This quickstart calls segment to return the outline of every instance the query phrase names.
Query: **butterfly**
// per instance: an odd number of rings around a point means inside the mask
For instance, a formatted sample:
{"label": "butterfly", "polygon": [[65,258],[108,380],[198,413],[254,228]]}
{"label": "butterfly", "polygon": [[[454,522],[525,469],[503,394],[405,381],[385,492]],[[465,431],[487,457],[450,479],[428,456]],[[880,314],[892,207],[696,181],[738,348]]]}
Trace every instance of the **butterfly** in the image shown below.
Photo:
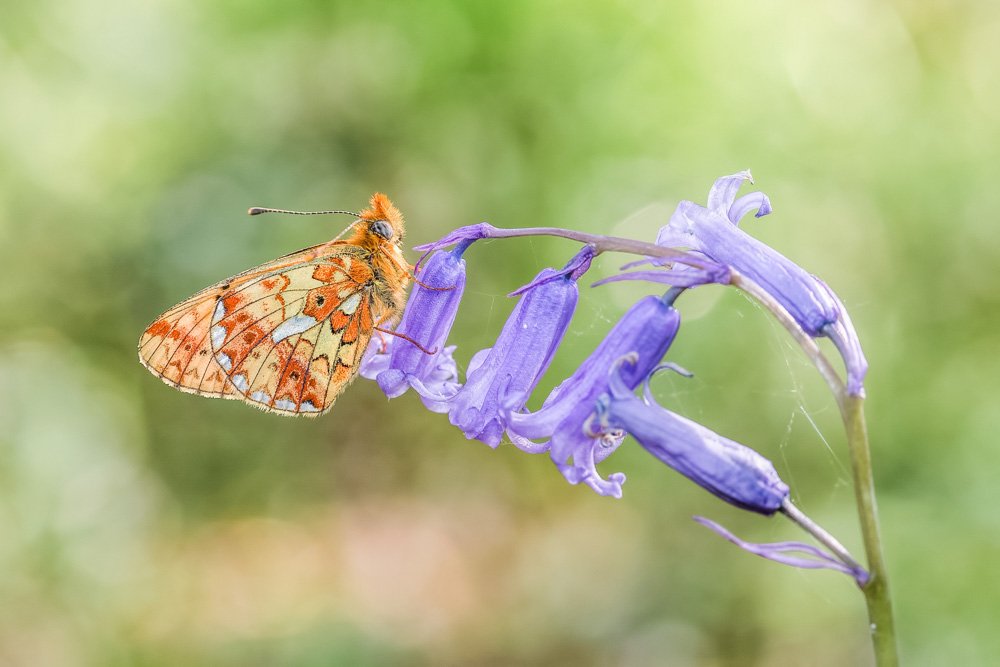
{"label": "butterfly", "polygon": [[[207,288],[163,313],[143,332],[138,345],[140,362],[154,375],[179,390],[204,396],[241,400],[275,414],[316,416],[327,411],[355,376],[374,331],[397,335],[383,328],[394,325],[401,314],[411,274],[401,250],[404,227],[403,216],[384,194],[374,193],[369,208],[355,214],[352,236],[307,248],[246,271]],[[250,214],[287,211],[254,208]]]}

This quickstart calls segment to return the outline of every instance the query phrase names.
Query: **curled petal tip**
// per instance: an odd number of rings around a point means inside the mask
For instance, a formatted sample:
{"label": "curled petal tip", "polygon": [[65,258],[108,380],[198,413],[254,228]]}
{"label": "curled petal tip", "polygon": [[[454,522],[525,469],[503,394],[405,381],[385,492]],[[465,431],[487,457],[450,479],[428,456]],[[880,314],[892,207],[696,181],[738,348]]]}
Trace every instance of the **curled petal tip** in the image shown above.
{"label": "curled petal tip", "polygon": [[736,198],[737,193],[744,182],[748,181],[752,183],[753,179],[748,169],[740,172],[719,178],[713,183],[708,195],[707,208],[725,217]]}
{"label": "curled petal tip", "polygon": [[689,379],[694,377],[694,373],[673,362],[665,362],[652,369],[642,382],[642,400],[648,406],[659,405],[653,395],[650,382],[654,376],[659,373],[666,370],[672,371],[685,378]]}
{"label": "curled petal tip", "polygon": [[651,376],[656,373],[666,370],[670,370],[686,378],[694,378],[694,373],[679,365],[673,362],[666,362],[654,368],[650,375]]}
{"label": "curled petal tip", "polygon": [[763,199],[760,207],[755,215],[756,219],[757,218],[763,217],[772,213],[773,209],[769,198],[764,194]]}
{"label": "curled petal tip", "polygon": [[627,478],[624,473],[619,472],[609,475],[606,480],[597,475],[591,474],[587,475],[581,480],[600,495],[620,499],[623,494],[622,488]]}
{"label": "curled petal tip", "polygon": [[754,179],[752,175],[751,170],[748,168],[719,178],[717,181],[727,180],[746,181],[752,184],[754,183]]}
{"label": "curled petal tip", "polygon": [[740,220],[751,211],[756,209],[755,217],[759,218],[772,212],[771,204],[769,199],[764,193],[758,192],[753,192],[736,199],[733,203],[728,212],[728,218],[734,225],[738,225]]}
{"label": "curled petal tip", "polygon": [[403,371],[396,369],[389,369],[377,374],[376,381],[380,388],[389,399],[398,397],[404,393],[410,387],[406,379],[406,375]]}

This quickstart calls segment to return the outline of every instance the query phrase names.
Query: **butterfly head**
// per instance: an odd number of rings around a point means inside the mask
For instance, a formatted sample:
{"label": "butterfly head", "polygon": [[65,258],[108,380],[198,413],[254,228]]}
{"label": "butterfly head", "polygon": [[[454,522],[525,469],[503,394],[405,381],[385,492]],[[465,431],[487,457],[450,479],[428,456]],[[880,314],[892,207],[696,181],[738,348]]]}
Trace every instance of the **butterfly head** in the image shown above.
{"label": "butterfly head", "polygon": [[404,223],[403,216],[385,194],[375,192],[370,199],[370,206],[359,214],[359,218],[366,224],[368,233],[388,242],[392,242],[398,245],[401,244],[404,233]]}

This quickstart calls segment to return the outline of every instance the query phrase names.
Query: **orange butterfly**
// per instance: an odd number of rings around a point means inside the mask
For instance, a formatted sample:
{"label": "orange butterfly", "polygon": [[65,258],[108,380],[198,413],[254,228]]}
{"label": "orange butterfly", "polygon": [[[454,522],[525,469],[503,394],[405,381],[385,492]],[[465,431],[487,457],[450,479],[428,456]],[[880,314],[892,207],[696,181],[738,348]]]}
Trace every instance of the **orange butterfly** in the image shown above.
{"label": "orange butterfly", "polygon": [[[241,399],[261,409],[279,414],[316,416],[328,410],[355,375],[374,330],[390,333],[379,326],[392,326],[401,315],[411,271],[400,250],[404,231],[403,216],[383,193],[372,195],[369,208],[356,215],[353,235],[346,240],[333,240],[283,257],[247,271],[205,289],[164,313],[146,329],[138,344],[140,362],[164,382],[183,391],[211,397]],[[252,215],[274,209],[250,209]]]}

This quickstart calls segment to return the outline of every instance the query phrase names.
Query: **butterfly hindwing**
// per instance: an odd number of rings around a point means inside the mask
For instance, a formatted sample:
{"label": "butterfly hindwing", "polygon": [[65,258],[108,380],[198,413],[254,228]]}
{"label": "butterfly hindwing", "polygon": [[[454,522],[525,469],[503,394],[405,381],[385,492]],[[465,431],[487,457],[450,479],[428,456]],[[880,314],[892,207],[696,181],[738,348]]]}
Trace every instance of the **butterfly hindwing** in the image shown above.
{"label": "butterfly hindwing", "polygon": [[148,327],[140,340],[139,349],[140,360],[151,371],[168,384],[184,391],[206,395],[232,397],[233,391],[228,385],[225,375],[213,358],[209,337],[211,318],[216,299],[212,294],[201,294],[164,315]]}

